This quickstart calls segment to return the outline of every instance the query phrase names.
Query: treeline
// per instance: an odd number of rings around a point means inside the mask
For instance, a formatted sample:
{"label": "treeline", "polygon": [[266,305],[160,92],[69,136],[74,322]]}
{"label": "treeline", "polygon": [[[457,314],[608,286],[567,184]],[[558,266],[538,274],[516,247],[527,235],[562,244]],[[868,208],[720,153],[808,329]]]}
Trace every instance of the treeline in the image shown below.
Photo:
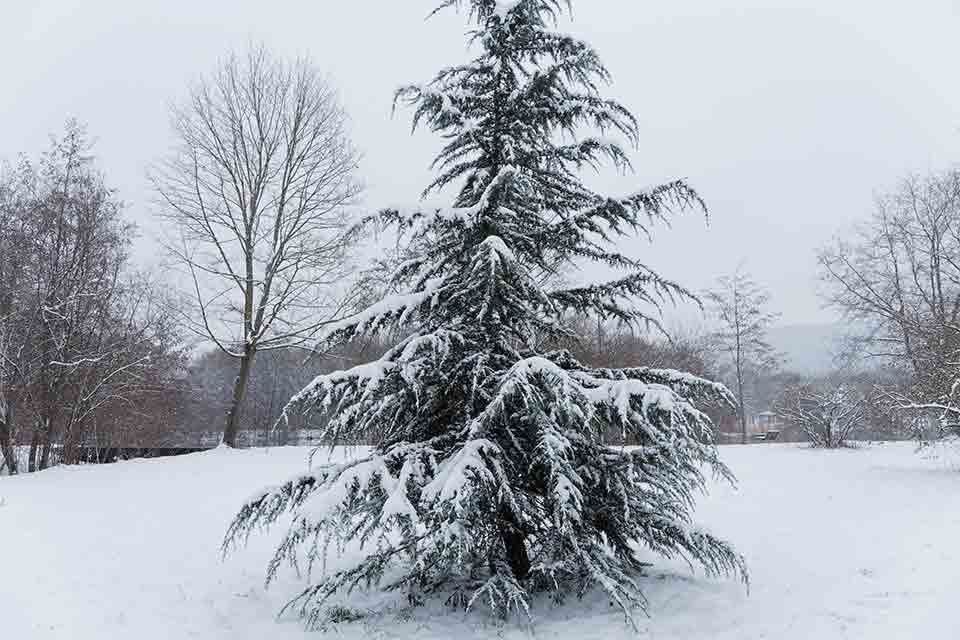
{"label": "treeline", "polygon": [[186,98],[171,107],[171,151],[149,169],[155,204],[150,212],[167,227],[163,244],[169,259],[163,274],[139,271],[129,256],[136,229],[123,216],[123,205],[98,169],[84,127],[72,121],[44,155],[3,165],[0,182],[0,472],[32,471],[89,457],[80,453],[87,447],[195,446],[219,441],[234,447],[243,434],[270,432],[285,401],[317,373],[362,353],[371,345],[352,345],[318,355],[310,351],[326,328],[351,313],[377,287],[355,286],[353,252],[360,238],[351,231],[351,211],[362,186],[356,176],[358,157],[347,135],[346,116],[327,77],[307,59],[283,60],[259,45],[223,59],[214,71],[190,85]]}
{"label": "treeline", "polygon": [[847,328],[833,371],[813,377],[766,370],[766,384],[779,379],[776,393],[764,400],[777,415],[788,439],[807,440],[816,446],[839,447],[859,439],[940,439],[960,433],[960,370],[960,169],[940,172],[906,177],[891,191],[877,197],[872,215],[837,237],[817,253],[822,298],[826,306],[839,313]]}
{"label": "treeline", "polygon": [[[90,138],[82,125],[70,120],[62,134],[53,138],[47,151],[34,158],[24,156],[0,166],[0,472],[13,474],[81,460],[84,448],[199,446],[219,442],[225,413],[230,409],[237,372],[236,358],[198,343],[184,320],[191,310],[165,277],[139,269],[129,255],[137,230],[124,215],[124,206],[97,165]],[[284,442],[287,435],[273,428],[286,401],[316,374],[361,358],[377,345],[350,345],[333,353],[317,354],[301,349],[268,351],[261,355],[255,372],[251,374],[239,429],[266,443]]]}
{"label": "treeline", "polygon": [[[0,180],[0,469],[10,473],[42,469],[56,463],[77,461],[82,447],[212,446],[221,440],[224,418],[235,406],[239,352],[198,343],[187,319],[197,310],[156,275],[137,269],[128,254],[137,230],[124,217],[123,206],[96,165],[89,139],[82,126],[72,121],[44,154],[4,165]],[[638,333],[584,317],[572,320],[574,338],[556,347],[569,349],[581,361],[599,367],[646,366],[681,370],[743,388],[741,408],[712,407],[713,418],[731,437],[738,432],[738,419],[766,410],[793,417],[802,398],[820,397],[837,388],[854,391],[865,417],[853,438],[892,439],[916,436],[926,423],[904,408],[921,406],[937,412],[941,429],[949,429],[954,405],[960,300],[960,201],[956,171],[926,179],[911,178],[894,194],[879,201],[874,218],[821,252],[820,261],[830,303],[863,330],[848,338],[841,368],[816,378],[784,370],[767,349],[737,364],[727,347],[731,335],[715,329]],[[310,421],[300,416],[280,420],[286,402],[318,374],[370,360],[389,345],[365,342],[322,354],[295,347],[262,351],[249,372],[235,426],[239,445],[270,445],[302,442]],[[794,423],[780,438],[806,441],[811,435]]]}

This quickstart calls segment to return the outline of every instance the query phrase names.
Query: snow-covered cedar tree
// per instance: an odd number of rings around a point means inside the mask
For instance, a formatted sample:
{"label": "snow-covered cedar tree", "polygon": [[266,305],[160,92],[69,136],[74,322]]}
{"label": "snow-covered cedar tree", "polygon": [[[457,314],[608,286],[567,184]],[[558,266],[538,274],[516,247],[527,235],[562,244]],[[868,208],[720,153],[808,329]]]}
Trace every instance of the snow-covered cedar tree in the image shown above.
{"label": "snow-covered cedar tree", "polygon": [[823,391],[805,387],[797,389],[788,394],[778,412],[782,419],[802,429],[812,446],[826,448],[839,448],[847,446],[850,439],[863,427],[866,405],[862,394],[854,388],[840,386],[833,390]]}
{"label": "snow-covered cedar tree", "polygon": [[[566,318],[585,313],[628,324],[655,322],[660,303],[690,294],[614,248],[616,238],[649,231],[649,226],[676,211],[704,206],[697,194],[681,180],[619,198],[597,194],[582,183],[577,173],[608,159],[621,168],[629,167],[628,157],[613,137],[636,143],[636,120],[621,104],[599,96],[608,73],[590,45],[553,30],[557,17],[569,8],[564,0],[446,0],[439,9],[463,5],[468,10],[475,60],[441,70],[430,83],[400,88],[396,99],[414,107],[413,125],[427,125],[447,141],[435,163],[438,175],[424,193],[454,191],[451,205],[387,208],[367,222],[395,225],[409,249],[390,280],[396,292],[329,330],[328,341],[347,340],[391,329],[407,336],[377,361],[319,377],[290,401],[287,411],[312,411],[332,444],[366,439],[375,445],[367,456],[304,474],[249,500],[228,530],[226,548],[290,511],[294,520],[268,569],[268,583],[282,564],[323,564],[328,551],[351,549],[343,569],[323,572],[289,605],[312,626],[324,623],[325,610],[358,587],[397,590],[414,603],[437,597],[465,609],[482,602],[498,613],[528,612],[533,594],[550,591],[557,600],[599,586],[630,620],[645,603],[637,579],[649,553],[683,557],[715,575],[747,576],[744,560],[729,544],[692,524],[693,501],[712,473],[731,479],[711,442],[712,425],[700,402],[733,402],[724,386],[680,372],[647,368],[607,369],[586,367],[566,351],[541,352],[537,346],[570,335]],[[590,261],[621,271],[612,282],[554,289],[555,276]],[[612,430],[640,444],[626,449],[603,439]]]}

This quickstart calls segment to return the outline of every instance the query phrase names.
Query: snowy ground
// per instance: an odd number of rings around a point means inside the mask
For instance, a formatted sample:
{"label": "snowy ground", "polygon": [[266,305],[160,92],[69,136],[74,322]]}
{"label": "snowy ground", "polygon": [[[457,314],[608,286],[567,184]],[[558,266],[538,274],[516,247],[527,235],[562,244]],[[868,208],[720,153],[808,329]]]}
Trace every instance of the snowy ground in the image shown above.
{"label": "snowy ground", "polygon": [[[700,506],[699,520],[735,543],[747,557],[753,578],[749,596],[739,584],[709,581],[678,564],[659,563],[646,583],[651,617],[642,621],[643,637],[668,640],[947,639],[960,637],[956,600],[960,576],[960,473],[955,465],[918,456],[909,444],[886,444],[855,451],[819,452],[788,445],[725,447],[722,454],[740,478],[739,488],[718,487]],[[239,504],[256,489],[304,469],[305,449],[218,451],[179,458],[60,469],[0,481],[0,636],[13,639],[235,639],[308,637],[293,620],[276,621],[274,614],[299,584],[292,575],[265,594],[261,586],[270,540],[260,538],[248,549],[221,563],[218,550],[223,530]],[[401,620],[392,615],[335,629],[334,638],[529,638],[529,629],[517,623],[498,624],[481,614],[433,616],[419,610]],[[560,609],[541,606],[532,638],[576,639],[635,637],[605,600],[596,596]]]}

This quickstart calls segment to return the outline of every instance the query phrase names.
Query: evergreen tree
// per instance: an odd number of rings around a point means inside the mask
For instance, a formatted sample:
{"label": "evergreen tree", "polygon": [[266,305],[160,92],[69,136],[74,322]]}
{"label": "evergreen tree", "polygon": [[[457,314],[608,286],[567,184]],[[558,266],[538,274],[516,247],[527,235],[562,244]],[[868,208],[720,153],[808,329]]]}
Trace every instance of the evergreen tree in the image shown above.
{"label": "evergreen tree", "polygon": [[[326,339],[334,342],[400,328],[407,336],[377,361],[320,377],[291,400],[288,409],[322,413],[328,438],[335,444],[367,438],[375,444],[369,456],[302,475],[247,502],[231,526],[226,545],[290,511],[294,520],[268,570],[268,582],[284,562],[323,561],[328,549],[361,546],[362,552],[344,569],[324,575],[291,603],[312,627],[323,622],[325,606],[354,589],[374,586],[403,591],[413,604],[441,594],[451,604],[467,607],[482,601],[498,612],[528,611],[532,593],[550,591],[558,598],[599,585],[631,617],[644,601],[637,582],[645,551],[697,561],[710,574],[747,575],[743,560],[729,545],[691,524],[691,509],[709,471],[731,478],[711,443],[712,425],[697,403],[732,400],[725,387],[684,373],[646,368],[604,369],[587,367],[565,351],[542,352],[538,346],[569,335],[569,317],[586,313],[628,324],[654,324],[661,302],[690,294],[614,248],[616,238],[642,232],[674,211],[704,206],[697,194],[681,180],[622,198],[605,197],[584,186],[578,172],[607,160],[627,169],[629,158],[610,134],[636,142],[636,120],[622,105],[599,96],[608,73],[590,45],[553,30],[568,5],[562,0],[446,0],[439,9],[467,5],[472,28],[468,35],[480,54],[467,64],[442,70],[429,84],[401,88],[397,99],[414,107],[414,127],[425,124],[447,141],[435,163],[439,175],[424,193],[455,189],[452,206],[384,210],[366,222],[393,224],[407,240],[408,251],[390,281],[397,292],[331,329]],[[554,289],[555,275],[591,260],[621,271],[621,278],[589,286]],[[612,431],[640,445],[614,448],[603,438]],[[600,135],[581,136],[590,127]]]}

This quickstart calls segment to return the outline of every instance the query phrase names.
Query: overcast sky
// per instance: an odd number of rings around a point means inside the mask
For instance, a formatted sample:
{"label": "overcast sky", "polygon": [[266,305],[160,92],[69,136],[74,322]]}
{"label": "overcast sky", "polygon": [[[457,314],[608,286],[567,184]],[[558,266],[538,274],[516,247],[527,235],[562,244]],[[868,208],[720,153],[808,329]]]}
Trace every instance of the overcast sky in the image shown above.
{"label": "overcast sky", "polygon": [[[816,298],[814,250],[870,210],[873,194],[891,185],[904,173],[941,169],[960,161],[960,37],[960,0],[917,0],[907,3],[854,0],[809,0],[805,3],[698,0],[578,0],[570,30],[591,41],[615,76],[608,93],[626,103],[641,121],[641,141],[635,155],[636,176],[603,175],[595,180],[616,195],[674,177],[688,177],[712,208],[709,226],[696,216],[658,233],[652,246],[640,240],[629,250],[670,277],[698,291],[742,262],[771,292],[785,324],[830,320]],[[145,168],[168,148],[166,105],[182,95],[191,77],[210,69],[225,52],[258,39],[284,55],[307,53],[333,77],[352,119],[355,142],[362,152],[367,205],[413,201],[429,178],[428,164],[438,144],[429,134],[410,137],[407,114],[390,115],[392,90],[401,83],[426,80],[440,67],[465,59],[462,16],[450,15],[424,22],[433,0],[229,0],[5,0],[0,25],[0,156],[39,151],[69,116],[85,121],[96,139],[101,165],[144,231],[137,258],[147,264],[156,258]]]}

